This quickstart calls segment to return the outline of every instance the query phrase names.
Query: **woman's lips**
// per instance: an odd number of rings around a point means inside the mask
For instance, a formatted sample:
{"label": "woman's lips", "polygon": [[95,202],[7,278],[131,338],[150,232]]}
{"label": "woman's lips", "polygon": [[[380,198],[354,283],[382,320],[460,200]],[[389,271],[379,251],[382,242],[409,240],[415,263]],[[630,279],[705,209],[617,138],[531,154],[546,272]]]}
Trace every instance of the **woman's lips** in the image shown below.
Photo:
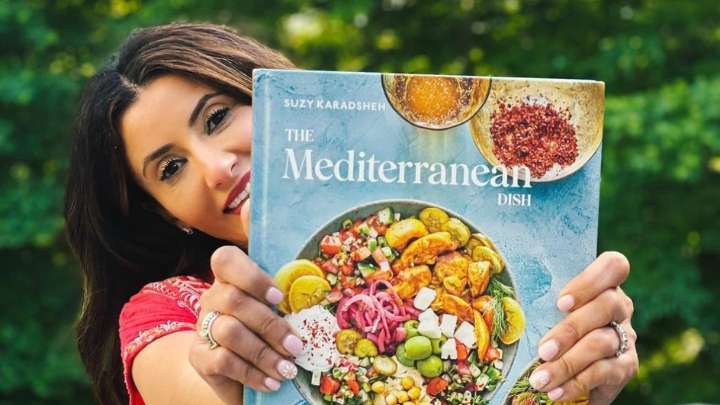
{"label": "woman's lips", "polygon": [[241,208],[250,196],[250,182],[251,172],[249,171],[244,175],[243,175],[235,188],[230,193],[226,202],[225,208],[223,209],[223,213],[239,213]]}

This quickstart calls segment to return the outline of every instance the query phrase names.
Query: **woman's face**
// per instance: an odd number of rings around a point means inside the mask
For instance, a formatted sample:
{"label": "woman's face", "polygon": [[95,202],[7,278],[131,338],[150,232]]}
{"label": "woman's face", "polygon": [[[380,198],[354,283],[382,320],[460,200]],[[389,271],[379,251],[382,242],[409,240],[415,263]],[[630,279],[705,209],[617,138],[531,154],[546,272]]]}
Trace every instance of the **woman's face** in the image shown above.
{"label": "woman's face", "polygon": [[248,243],[250,158],[252,123],[251,106],[239,104],[236,100],[205,85],[174,75],[165,75],[157,78],[141,88],[137,98],[123,116],[121,131],[131,169],[138,183],[171,215],[178,220],[177,226],[188,226],[244,247]]}

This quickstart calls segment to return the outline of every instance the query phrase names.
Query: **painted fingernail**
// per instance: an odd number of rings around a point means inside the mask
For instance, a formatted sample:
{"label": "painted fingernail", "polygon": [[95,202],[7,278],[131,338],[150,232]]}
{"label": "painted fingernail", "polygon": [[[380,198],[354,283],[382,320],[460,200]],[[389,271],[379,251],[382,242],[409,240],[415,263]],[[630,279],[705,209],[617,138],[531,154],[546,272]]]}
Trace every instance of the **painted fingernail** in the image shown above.
{"label": "painted fingernail", "polygon": [[283,296],[282,292],[278,289],[274,287],[270,287],[267,292],[266,295],[266,300],[272,304],[275,305],[279,303],[283,300]]}
{"label": "painted fingernail", "polygon": [[292,363],[286,360],[282,360],[277,364],[277,369],[280,375],[287,379],[292,379],[296,377],[298,371],[296,366]]}
{"label": "painted fingernail", "polygon": [[283,344],[284,348],[290,353],[294,356],[301,354],[303,350],[303,342],[299,338],[294,335],[290,334],[284,339]]}
{"label": "painted fingernail", "polygon": [[543,387],[549,383],[550,377],[549,373],[545,370],[537,370],[533,372],[529,379],[530,384],[537,390],[541,389]]}
{"label": "painted fingernail", "polygon": [[555,357],[559,350],[559,347],[556,341],[551,339],[540,346],[538,350],[538,354],[541,359],[545,361],[549,361]]}
{"label": "painted fingernail", "polygon": [[554,401],[560,398],[564,394],[564,390],[560,387],[558,387],[548,392],[548,397],[552,400]]}
{"label": "painted fingernail", "polygon": [[265,386],[269,389],[273,391],[277,391],[280,387],[281,383],[269,377],[266,377],[264,381]]}
{"label": "painted fingernail", "polygon": [[573,296],[569,295],[564,295],[558,299],[557,304],[558,309],[564,312],[566,312],[572,309],[575,304],[575,301]]}

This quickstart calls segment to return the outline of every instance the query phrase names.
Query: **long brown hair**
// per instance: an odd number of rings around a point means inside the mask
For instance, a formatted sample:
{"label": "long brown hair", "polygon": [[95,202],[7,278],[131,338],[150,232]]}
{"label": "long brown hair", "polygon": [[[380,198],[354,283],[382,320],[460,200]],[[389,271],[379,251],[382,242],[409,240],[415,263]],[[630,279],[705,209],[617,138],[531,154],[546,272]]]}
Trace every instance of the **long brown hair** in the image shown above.
{"label": "long brown hair", "polygon": [[136,98],[138,89],[160,75],[177,74],[198,81],[250,103],[253,68],[293,68],[292,63],[279,53],[226,27],[208,24],[170,24],[137,30],[130,35],[114,59],[87,83],[81,99],[72,142],[64,212],[70,245],[79,259],[84,281],[81,313],[76,328],[78,346],[82,360],[91,379],[94,394],[101,403],[127,404],[128,398],[123,382],[118,331],[118,317],[123,304],[145,284],[179,274],[203,274],[209,266],[209,257],[213,250],[226,242],[198,232],[189,237],[170,222],[157,202],[134,182],[127,163],[120,131],[120,122],[123,114]]}

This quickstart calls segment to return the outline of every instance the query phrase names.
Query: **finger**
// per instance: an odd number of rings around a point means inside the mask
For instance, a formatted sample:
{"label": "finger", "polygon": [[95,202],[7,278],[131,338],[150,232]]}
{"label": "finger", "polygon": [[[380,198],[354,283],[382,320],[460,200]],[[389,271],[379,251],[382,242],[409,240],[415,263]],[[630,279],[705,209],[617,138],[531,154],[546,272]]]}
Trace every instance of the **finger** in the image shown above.
{"label": "finger", "polygon": [[619,286],[625,281],[629,274],[630,269],[630,265],[626,257],[620,253],[616,252],[604,252],[583,271],[569,282],[560,292],[557,305],[560,310],[566,312],[582,306],[591,301],[605,290]]}
{"label": "finger", "polygon": [[551,361],[559,355],[562,355],[590,331],[603,327],[613,320],[621,322],[629,318],[631,309],[626,305],[623,292],[616,288],[605,290],[595,299],[572,312],[548,332],[539,343],[538,356],[545,361]]}
{"label": "finger", "polygon": [[280,382],[268,376],[228,349],[221,346],[211,349],[204,340],[199,340],[193,347],[190,354],[191,364],[216,392],[227,392],[229,380],[244,384],[256,390],[266,392],[275,391],[280,388]]}
{"label": "finger", "polygon": [[212,270],[216,279],[233,285],[250,294],[259,300],[274,305],[282,301],[283,297],[282,292],[275,286],[271,277],[260,269],[242,250],[235,246],[224,246],[219,248],[212,254],[210,262]]}
{"label": "finger", "polygon": [[297,375],[297,368],[293,363],[284,358],[259,338],[241,322],[234,317],[229,315],[220,315],[215,321],[212,326],[211,332],[213,337],[217,343],[235,353],[267,375],[277,380],[292,379]]}
{"label": "finger", "polygon": [[620,392],[627,382],[635,376],[639,367],[637,352],[633,348],[618,358],[619,362],[626,371],[627,375],[625,380],[622,384],[617,386],[605,385],[598,387],[590,392],[590,404],[611,404]]}
{"label": "finger", "polygon": [[591,395],[594,390],[600,387],[607,391],[604,387],[611,387],[612,391],[618,390],[634,375],[629,365],[629,359],[632,353],[628,352],[617,358],[605,359],[597,361],[574,377],[560,386],[549,391],[547,396],[554,401],[566,401],[573,400]]}
{"label": "finger", "polygon": [[303,341],[295,335],[289,323],[278,315],[268,306],[234,286],[226,283],[217,282],[212,292],[203,295],[201,304],[203,308],[214,308],[221,313],[231,315],[236,318],[263,340],[268,343],[283,356],[296,356],[303,352]]}
{"label": "finger", "polygon": [[563,384],[596,361],[606,358],[614,357],[620,345],[620,341],[614,329],[610,327],[603,327],[592,331],[585,336],[575,345],[563,355],[556,360],[542,364],[536,368],[528,380],[535,389],[547,392]]}

